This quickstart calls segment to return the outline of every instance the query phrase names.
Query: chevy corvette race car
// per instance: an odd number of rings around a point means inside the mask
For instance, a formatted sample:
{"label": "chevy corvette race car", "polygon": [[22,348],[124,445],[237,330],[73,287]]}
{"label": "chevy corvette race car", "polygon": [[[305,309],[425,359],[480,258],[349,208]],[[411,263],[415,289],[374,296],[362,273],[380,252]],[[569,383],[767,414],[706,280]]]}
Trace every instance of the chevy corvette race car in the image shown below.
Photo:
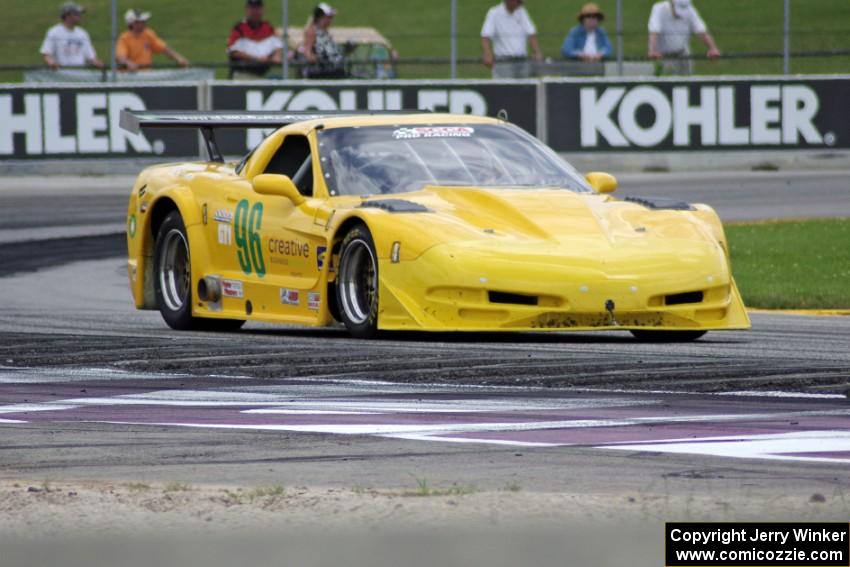
{"label": "chevy corvette race car", "polygon": [[[368,338],[382,331],[503,331],[626,330],[645,340],[693,340],[710,330],[749,328],[749,321],[731,273],[728,248],[720,220],[710,207],[657,198],[615,198],[616,179],[601,172],[582,176],[537,139],[505,121],[482,117],[430,113],[330,114],[124,112],[121,126],[134,133],[156,127],[201,129],[210,157],[208,162],[161,165],[145,169],[135,182],[128,208],[129,280],[137,308],[159,310],[167,324],[176,329],[236,330],[247,320],[316,326],[342,322],[354,336]],[[277,128],[239,163],[223,162],[215,138],[217,128]]]}

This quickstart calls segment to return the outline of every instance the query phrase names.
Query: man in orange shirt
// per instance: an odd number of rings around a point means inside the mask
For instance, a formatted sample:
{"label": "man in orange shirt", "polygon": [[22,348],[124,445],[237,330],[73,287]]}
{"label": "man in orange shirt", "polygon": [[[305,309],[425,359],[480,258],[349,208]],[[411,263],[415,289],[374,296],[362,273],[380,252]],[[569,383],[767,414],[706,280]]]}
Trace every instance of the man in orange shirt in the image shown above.
{"label": "man in orange shirt", "polygon": [[183,67],[188,66],[189,61],[172,49],[152,30],[147,27],[147,22],[152,15],[148,12],[141,12],[132,8],[125,13],[125,21],[129,29],[120,35],[116,45],[116,58],[119,65],[130,72],[139,69],[150,68],[152,64],[153,54],[164,53]]}

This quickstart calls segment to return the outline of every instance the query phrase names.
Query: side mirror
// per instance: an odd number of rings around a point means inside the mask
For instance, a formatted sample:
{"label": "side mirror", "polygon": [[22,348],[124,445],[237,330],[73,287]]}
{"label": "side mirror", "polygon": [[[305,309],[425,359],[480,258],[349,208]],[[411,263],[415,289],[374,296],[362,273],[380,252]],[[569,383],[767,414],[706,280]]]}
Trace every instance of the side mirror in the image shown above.
{"label": "side mirror", "polygon": [[592,172],[585,175],[586,179],[593,189],[599,193],[606,194],[612,193],[617,190],[618,184],[616,178],[608,173],[598,172]]}
{"label": "side mirror", "polygon": [[300,193],[290,178],[286,175],[274,174],[261,174],[254,177],[252,183],[254,191],[260,194],[285,197],[291,201],[294,205],[299,206],[307,200]]}

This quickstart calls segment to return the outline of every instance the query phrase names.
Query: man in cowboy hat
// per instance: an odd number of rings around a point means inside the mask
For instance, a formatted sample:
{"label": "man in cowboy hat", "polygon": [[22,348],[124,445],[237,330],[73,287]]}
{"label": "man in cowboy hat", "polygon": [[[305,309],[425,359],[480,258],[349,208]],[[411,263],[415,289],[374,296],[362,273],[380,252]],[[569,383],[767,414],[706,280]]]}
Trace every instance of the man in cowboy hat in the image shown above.
{"label": "man in cowboy hat", "polygon": [[648,25],[649,33],[649,45],[648,54],[651,59],[664,60],[663,69],[665,73],[690,75],[693,71],[693,66],[690,56],[690,35],[698,35],[708,48],[707,55],[709,59],[717,59],[721,54],[705,23],[690,0],[661,0],[653,6]]}
{"label": "man in cowboy hat", "polygon": [[131,71],[152,67],[153,54],[163,53],[175,61],[181,66],[186,67],[189,63],[184,57],[172,49],[151,29],[146,25],[151,16],[151,12],[142,12],[131,8],[124,15],[128,30],[122,33],[116,43],[116,59],[119,65],[125,69]]}
{"label": "man in cowboy hat", "polygon": [[60,9],[60,22],[48,30],[40,50],[46,65],[54,70],[64,67],[82,67],[89,65],[102,69],[105,65],[98,59],[89,35],[79,24],[85,9],[81,6],[73,2],[65,2]]}
{"label": "man in cowboy hat", "polygon": [[568,59],[578,60],[588,62],[598,62],[609,57],[612,52],[612,46],[607,34],[600,24],[604,19],[604,14],[596,3],[587,3],[582,8],[577,17],[579,24],[571,29],[564,41],[561,50],[563,56]]}

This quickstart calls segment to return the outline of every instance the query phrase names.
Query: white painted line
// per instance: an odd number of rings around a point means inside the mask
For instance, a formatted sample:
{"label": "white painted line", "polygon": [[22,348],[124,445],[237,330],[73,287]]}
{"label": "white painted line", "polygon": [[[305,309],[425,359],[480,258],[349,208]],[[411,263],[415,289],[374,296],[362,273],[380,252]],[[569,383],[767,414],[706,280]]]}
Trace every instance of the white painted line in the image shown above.
{"label": "white painted line", "polygon": [[54,411],[76,409],[79,405],[68,405],[61,402],[51,403],[50,401],[45,403],[25,403],[0,406],[0,414],[29,412]]}
{"label": "white painted line", "polygon": [[617,394],[662,395],[714,396],[721,397],[725,396],[738,397],[753,397],[776,398],[805,399],[838,399],[847,400],[848,396],[841,394],[829,394],[794,392],[770,391],[743,391],[721,392],[696,392],[669,390],[642,390],[618,389],[596,388],[575,388],[567,391],[574,392],[583,392]]}
{"label": "white painted line", "polygon": [[528,431],[632,426],[636,425],[717,422],[724,422],[787,419],[794,418],[850,415],[850,409],[845,410],[789,412],[782,413],[698,415],[673,417],[669,416],[646,417],[623,419],[603,419],[567,420],[503,423],[460,423],[449,422],[442,424],[264,424],[260,425],[240,424],[216,424],[158,423],[152,425],[166,425],[200,427],[291,431],[295,432],[349,435],[396,435],[400,434],[429,435],[440,435],[481,432]]}
{"label": "white painted line", "polygon": [[[850,463],[850,458],[818,457],[811,453],[850,452],[850,431],[810,431],[797,433],[718,437],[711,441],[697,439],[686,442],[652,441],[629,444],[602,445],[594,448],[606,449],[679,454],[693,454],[731,458],[754,458],[759,459]],[[797,456],[792,453],[808,453],[810,454]]]}
{"label": "white painted line", "polygon": [[4,419],[0,419],[0,424],[15,424],[26,423],[28,422],[22,420]]}

